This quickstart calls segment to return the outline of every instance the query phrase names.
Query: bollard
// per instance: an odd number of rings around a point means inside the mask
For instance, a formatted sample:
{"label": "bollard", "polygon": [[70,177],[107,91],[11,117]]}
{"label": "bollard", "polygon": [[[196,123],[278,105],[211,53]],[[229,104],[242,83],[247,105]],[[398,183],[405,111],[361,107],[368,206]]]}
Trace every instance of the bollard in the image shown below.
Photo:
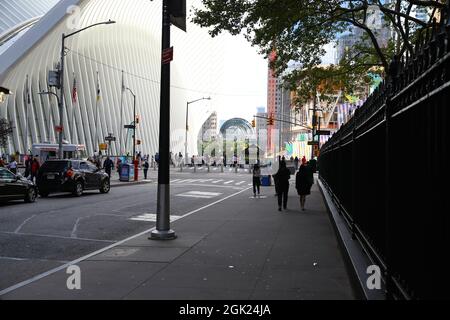
{"label": "bollard", "polygon": [[224,171],[224,166],[225,165],[221,164],[221,173],[225,172]]}
{"label": "bollard", "polygon": [[180,172],[183,172],[183,163],[180,163]]}
{"label": "bollard", "polygon": [[194,174],[196,171],[196,164],[194,164]]}
{"label": "bollard", "polygon": [[207,167],[207,171],[209,174],[210,170],[210,165],[208,163]]}

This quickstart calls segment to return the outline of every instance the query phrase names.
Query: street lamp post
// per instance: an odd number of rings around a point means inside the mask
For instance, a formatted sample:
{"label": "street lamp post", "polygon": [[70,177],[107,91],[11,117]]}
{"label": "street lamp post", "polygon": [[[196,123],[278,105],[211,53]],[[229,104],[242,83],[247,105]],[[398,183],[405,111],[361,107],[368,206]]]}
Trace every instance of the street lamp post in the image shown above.
{"label": "street lamp post", "polygon": [[105,22],[96,23],[76,31],[67,35],[63,33],[61,40],[61,51],[60,64],[59,75],[60,93],[60,97],[58,101],[58,106],[60,118],[59,132],[58,147],[59,148],[58,155],[59,159],[63,159],[63,151],[62,147],[63,133],[63,112],[64,96],[63,98],[64,90],[64,67],[65,45],[65,39],[70,37],[92,27],[104,24],[113,24],[116,22],[110,20]]}
{"label": "street lamp post", "polygon": [[137,172],[138,172],[137,168],[136,149],[136,96],[133,91],[129,88],[128,87],[126,88],[133,96],[133,152],[133,156],[132,156],[134,167],[134,180],[136,181],[138,180],[138,176]]}
{"label": "street lamp post", "polygon": [[187,165],[189,162],[188,163],[187,145],[187,137],[189,128],[188,127],[189,104],[190,104],[203,100],[211,100],[211,97],[206,97],[208,98],[203,97],[186,103],[186,121],[185,140],[185,164]]}

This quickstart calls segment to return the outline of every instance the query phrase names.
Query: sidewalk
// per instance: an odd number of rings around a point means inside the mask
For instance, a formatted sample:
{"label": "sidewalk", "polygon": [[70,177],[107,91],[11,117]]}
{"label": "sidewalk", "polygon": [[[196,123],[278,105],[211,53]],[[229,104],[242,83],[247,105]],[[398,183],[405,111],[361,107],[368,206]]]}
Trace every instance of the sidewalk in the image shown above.
{"label": "sidewalk", "polygon": [[288,211],[278,212],[273,186],[262,188],[262,192],[267,198],[251,199],[251,190],[245,190],[203,209],[188,214],[170,224],[178,236],[176,240],[164,241],[148,240],[148,232],[114,245],[74,263],[81,268],[81,290],[68,290],[66,284],[68,276],[65,265],[60,270],[3,295],[0,299],[163,299],[167,300],[188,299],[210,300],[271,299],[289,300],[304,299],[355,299],[338,243],[316,182],[307,201],[305,212],[299,210],[298,198],[291,184]]}

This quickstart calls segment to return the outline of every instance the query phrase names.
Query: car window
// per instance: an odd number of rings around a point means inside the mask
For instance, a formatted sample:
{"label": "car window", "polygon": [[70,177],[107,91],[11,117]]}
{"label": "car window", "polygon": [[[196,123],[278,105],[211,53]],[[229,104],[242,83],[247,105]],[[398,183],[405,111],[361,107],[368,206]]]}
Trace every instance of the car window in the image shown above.
{"label": "car window", "polygon": [[80,169],[80,162],[78,161],[72,161],[72,168],[77,170]]}
{"label": "car window", "polygon": [[79,168],[82,170],[88,170],[89,168],[88,164],[85,162],[81,162]]}
{"label": "car window", "polygon": [[89,169],[89,171],[93,172],[97,170],[97,168],[94,164],[90,163],[88,163]]}
{"label": "car window", "polygon": [[14,174],[7,170],[2,168],[0,171],[0,180],[4,181],[8,181],[16,179],[15,178]]}
{"label": "car window", "polygon": [[46,161],[41,167],[43,171],[58,171],[56,172],[62,171],[69,167],[70,165],[70,161]]}

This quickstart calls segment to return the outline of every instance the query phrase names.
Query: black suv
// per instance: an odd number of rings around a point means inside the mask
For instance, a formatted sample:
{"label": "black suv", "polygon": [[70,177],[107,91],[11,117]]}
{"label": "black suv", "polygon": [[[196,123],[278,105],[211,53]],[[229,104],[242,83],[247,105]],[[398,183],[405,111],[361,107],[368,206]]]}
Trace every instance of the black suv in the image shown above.
{"label": "black suv", "polygon": [[97,168],[95,165],[88,161],[82,160],[47,160],[40,168],[37,177],[37,185],[40,197],[46,197],[53,192],[70,192],[77,196],[81,196],[84,190],[100,190],[101,193],[108,193],[110,190],[110,183],[109,176],[102,170]]}

